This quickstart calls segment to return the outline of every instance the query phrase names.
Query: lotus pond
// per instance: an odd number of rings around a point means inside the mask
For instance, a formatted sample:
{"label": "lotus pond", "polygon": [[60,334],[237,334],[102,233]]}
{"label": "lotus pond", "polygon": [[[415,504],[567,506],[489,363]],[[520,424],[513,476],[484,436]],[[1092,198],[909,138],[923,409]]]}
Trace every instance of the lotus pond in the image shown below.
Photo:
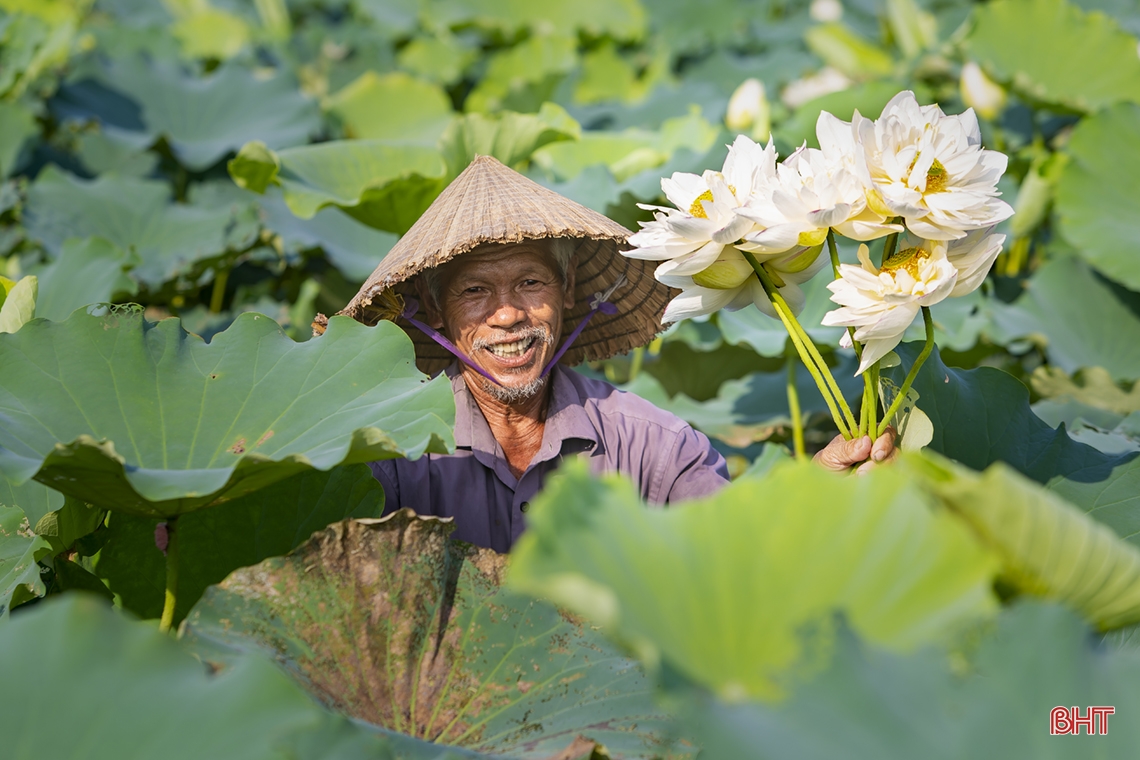
{"label": "lotus pond", "polygon": [[[0,0],[0,758],[531,758],[1133,758],[1140,739],[1140,9],[1137,0],[578,0]],[[649,511],[631,484],[566,461],[531,507],[527,531],[509,557],[449,540],[450,524],[403,510],[384,517],[384,492],[365,463],[454,449],[451,386],[417,371],[411,341],[389,321],[370,328],[340,316],[312,339],[313,316],[337,312],[435,197],[480,153],[642,233],[632,247],[664,261],[658,278],[683,290],[667,333],[629,354],[579,367],[674,413],[708,435],[727,459],[734,481],[713,498]],[[787,197],[802,200],[814,165],[849,121],[866,145],[897,139],[884,124],[906,90],[977,159],[974,206],[939,219],[883,189],[890,162],[825,174],[848,196],[814,204],[778,252],[771,219],[759,211],[699,268],[653,250],[674,221],[739,220],[730,176],[736,151],[779,155]],[[805,460],[835,436],[893,423],[902,434],[900,459],[860,477],[835,475]],[[842,293],[859,270],[881,278],[911,269],[928,289],[885,342],[856,319],[911,297]],[[922,147],[891,180],[920,195],[957,186],[948,152],[919,166]],[[1091,735],[1056,735],[1056,707],[1112,706]],[[661,185],[676,173],[705,177],[690,198]]]}

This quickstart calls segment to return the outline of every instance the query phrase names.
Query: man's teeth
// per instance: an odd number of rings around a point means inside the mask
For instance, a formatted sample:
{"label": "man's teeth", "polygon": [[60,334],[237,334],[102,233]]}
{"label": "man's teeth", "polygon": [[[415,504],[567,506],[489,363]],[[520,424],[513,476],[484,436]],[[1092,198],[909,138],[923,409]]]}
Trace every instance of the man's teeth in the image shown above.
{"label": "man's teeth", "polygon": [[530,338],[508,343],[495,344],[488,346],[488,350],[498,356],[505,357],[522,355],[528,349],[533,342],[533,338]]}

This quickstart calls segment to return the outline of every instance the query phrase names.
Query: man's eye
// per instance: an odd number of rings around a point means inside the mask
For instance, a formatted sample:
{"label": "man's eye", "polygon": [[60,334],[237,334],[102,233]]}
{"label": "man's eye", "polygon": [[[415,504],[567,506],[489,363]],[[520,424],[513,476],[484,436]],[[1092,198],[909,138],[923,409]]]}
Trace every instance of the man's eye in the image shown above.
{"label": "man's eye", "polygon": [[542,285],[541,281],[534,279],[528,279],[524,280],[523,284],[527,286],[533,286]]}

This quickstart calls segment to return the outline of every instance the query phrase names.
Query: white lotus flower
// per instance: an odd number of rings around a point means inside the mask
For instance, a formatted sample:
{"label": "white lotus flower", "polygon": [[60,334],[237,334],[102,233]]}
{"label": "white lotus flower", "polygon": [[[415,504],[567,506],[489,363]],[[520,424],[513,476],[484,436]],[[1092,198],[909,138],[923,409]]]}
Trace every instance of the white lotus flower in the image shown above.
{"label": "white lotus flower", "polygon": [[[658,280],[671,287],[680,288],[683,292],[669,303],[663,317],[664,324],[713,313],[721,309],[733,311],[753,305],[773,319],[779,318],[753,269],[742,253],[732,248],[725,248],[719,258],[707,269],[692,275],[678,274],[673,261],[659,266],[655,275]],[[802,311],[806,299],[799,285],[811,278],[827,263],[827,258],[820,255],[821,247],[798,249],[763,264],[794,315]]]}
{"label": "white lotus flower", "polygon": [[628,239],[633,249],[622,252],[626,257],[653,260],[670,260],[674,265],[674,274],[684,275],[697,273],[712,265],[724,249],[739,240],[754,227],[752,221],[733,213],[751,194],[754,186],[762,177],[774,174],[776,157],[774,142],[763,148],[742,134],[732,144],[721,172],[707,171],[701,176],[687,173],[675,173],[661,182],[662,190],[676,209],[639,204],[641,208],[654,210],[655,221],[642,223],[642,229]]}
{"label": "white lotus flower", "polygon": [[[860,162],[850,126],[846,125],[847,141],[835,136],[828,141],[829,150],[801,148],[777,166],[777,178],[770,188],[759,188],[744,206],[736,209],[736,213],[757,223],[757,229],[745,236],[745,242],[737,246],[744,250],[766,254],[778,253],[796,246],[809,247],[822,244],[832,227],[845,236],[860,240],[869,240],[902,230],[901,226],[888,224],[882,215],[868,209],[866,200],[869,177],[865,165]],[[827,126],[828,132],[836,128],[831,121],[844,124],[825,112],[820,114],[819,123]]]}
{"label": "white lotus flower", "polygon": [[1013,209],[998,197],[996,185],[1008,162],[1003,153],[983,149],[977,120],[972,108],[959,115],[946,116],[937,105],[919,106],[912,92],[904,90],[890,101],[877,121],[866,120],[856,112],[853,125],[863,149],[873,188],[869,203],[874,211],[903,217],[908,229],[927,240],[949,240],[964,237],[967,231],[989,227],[1011,216]]}
{"label": "white lotus flower", "polygon": [[1004,234],[992,234],[988,229],[971,231],[964,238],[948,242],[946,256],[958,272],[956,284],[949,296],[958,297],[967,295],[975,290],[981,285],[1001,250],[1006,237]]}
{"label": "white lotus flower", "polygon": [[[872,265],[866,244],[859,246],[860,266],[840,264],[840,278],[827,285],[832,292],[831,300],[843,307],[827,313],[822,320],[822,325],[855,327],[854,339],[863,345],[861,361],[856,375],[861,374],[898,345],[904,333],[923,306],[930,306],[943,300],[953,292],[959,273],[947,256],[947,244],[943,241],[921,241],[925,246],[909,246],[898,251],[887,260],[881,269]],[[846,334],[840,345],[851,347],[850,336]]]}

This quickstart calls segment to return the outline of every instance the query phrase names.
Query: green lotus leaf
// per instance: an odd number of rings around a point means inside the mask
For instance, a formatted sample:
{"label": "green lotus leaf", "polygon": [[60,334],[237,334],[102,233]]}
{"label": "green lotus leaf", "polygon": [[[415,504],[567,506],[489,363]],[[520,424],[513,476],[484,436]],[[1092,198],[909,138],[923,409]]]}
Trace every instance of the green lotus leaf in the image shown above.
{"label": "green lotus leaf", "polygon": [[999,461],[979,476],[962,467],[916,460],[931,473],[930,486],[949,508],[967,521],[987,545],[1002,557],[1005,579],[1018,590],[1068,604],[1101,630],[1109,630],[1140,622],[1140,550],[1118,537],[1111,529]]}
{"label": "green lotus leaf", "polygon": [[551,143],[578,139],[581,134],[581,126],[561,107],[552,103],[544,103],[537,114],[524,114],[505,112],[493,115],[470,113],[454,122],[442,139],[442,148],[450,176],[457,176],[478,155],[491,155],[509,167],[517,167],[539,149]]}
{"label": "green lotus leaf", "polygon": [[327,470],[339,464],[449,450],[454,400],[445,378],[430,382],[414,368],[412,345],[402,330],[386,323],[370,329],[347,318],[334,318],[322,338],[295,344],[275,322],[261,315],[246,312],[208,344],[185,331],[175,318],[152,324],[134,309],[117,309],[102,318],[78,311],[62,324],[36,319],[16,334],[0,338],[0,473],[17,486],[32,476],[66,494],[104,508],[146,516],[169,517],[229,500],[309,469]]}
{"label": "green lotus leaf", "polygon": [[65,498],[63,506],[59,509],[48,513],[38,520],[33,529],[36,535],[43,537],[51,547],[51,553],[54,558],[71,549],[77,541],[92,533],[102,524],[106,512],[73,498]]}
{"label": "green lotus leaf", "polygon": [[[351,517],[376,518],[383,513],[384,495],[382,487],[365,464],[337,467],[327,472],[313,471],[300,473],[248,495],[180,517],[177,528],[180,557],[175,622],[183,618],[209,585],[219,582],[236,569],[257,564],[263,560],[288,553],[326,525]],[[94,562],[94,571],[120,599],[123,607],[144,618],[159,618],[164,602],[166,567],[164,554],[156,547],[154,538],[159,519],[114,513],[109,519],[106,540]]]}
{"label": "green lotus leaf", "polygon": [[645,4],[650,30],[654,37],[660,39],[675,56],[690,53],[703,53],[712,48],[736,47],[750,38],[750,25],[757,20],[757,5],[740,3],[736,0],[711,0],[697,4],[683,0],[658,0]]}
{"label": "green lotus leaf", "polygon": [[61,493],[33,480],[29,480],[16,487],[0,473],[0,505],[20,508],[33,526],[44,516],[63,507],[65,498]]}
{"label": "green lotus leaf", "polygon": [[509,104],[514,105],[527,87],[540,86],[550,81],[556,81],[576,67],[578,62],[576,36],[564,34],[537,34],[513,47],[499,52],[489,57],[485,74],[464,102],[464,110],[493,112]]}
{"label": "green lotus leaf", "polygon": [[1071,256],[1060,256],[1045,262],[1026,283],[1024,294],[1011,306],[991,304],[993,337],[1003,344],[1015,338],[1028,337],[1042,346],[1051,363],[1069,373],[1088,367],[1098,366],[1107,369],[1113,378],[1130,380],[1140,377],[1140,354],[1135,350],[1140,341],[1140,318],[1083,262]]}
{"label": "green lotus leaf", "polygon": [[39,127],[35,120],[33,111],[18,103],[0,102],[0,180],[5,179],[12,174],[16,168],[25,144],[29,138],[39,135]]}
{"label": "green lotus leaf", "polygon": [[439,27],[472,24],[508,32],[525,29],[540,30],[553,29],[584,32],[593,37],[610,36],[617,39],[634,40],[642,36],[645,20],[645,10],[638,0],[584,0],[574,3],[532,3],[525,0],[429,0],[423,4],[423,14]]}
{"label": "green lotus leaf", "polygon": [[[832,667],[801,687],[784,704],[728,703],[691,692],[681,695],[675,705],[702,748],[701,760],[734,760],[738,758],[823,760],[840,757],[852,760],[891,760],[1025,757],[1043,760],[1130,757],[1140,737],[1136,723],[1125,718],[1140,709],[1140,657],[1131,652],[1106,652],[1076,615],[1056,605],[1021,603],[999,617],[994,630],[982,639],[970,658],[968,674],[949,666],[947,653],[932,649],[904,657],[867,645],[848,632],[838,638]],[[1116,706],[1105,736],[1051,736],[1048,726],[1052,708],[1079,704],[1083,717],[1087,706]],[[959,654],[950,661],[964,662]]]}
{"label": "green lotus leaf", "polygon": [[401,49],[397,57],[400,67],[424,79],[444,85],[449,85],[462,77],[465,69],[478,58],[476,51],[465,45],[463,39],[447,35],[415,37]]}
{"label": "green lotus leaf", "polygon": [[514,548],[508,579],[511,588],[542,596],[590,618],[611,636],[630,645],[643,661],[683,674],[726,698],[779,699],[797,673],[819,669],[827,648],[805,647],[797,634],[811,625],[826,642],[832,613],[843,612],[861,637],[903,651],[950,636],[963,625],[990,616],[997,605],[989,589],[998,563],[959,519],[934,507],[931,498],[902,469],[879,469],[862,478],[843,478],[805,461],[775,468],[764,478],[740,478],[714,496],[671,510],[647,510],[628,481],[615,477],[594,478],[582,464],[567,462],[531,507],[527,530]]}
{"label": "green lotus leaf", "polygon": [[[1136,265],[1133,248],[1140,231],[1133,212],[1140,199],[1140,155],[1135,148],[1135,137],[1140,129],[1140,105],[1121,104],[1080,120],[1065,148],[1069,158],[1057,183],[1055,207],[1061,233],[1077,250],[1078,254],[1107,276],[1134,290],[1140,290],[1140,269]],[[1140,70],[1135,78],[1140,81]]]}
{"label": "green lotus leaf", "polygon": [[[989,367],[965,370],[946,367],[935,349],[920,371],[913,386],[919,395],[918,407],[932,420],[935,434],[929,448],[979,472],[998,460],[1051,490],[1105,524],[1131,543],[1140,543],[1140,458],[1134,454],[1108,455],[1071,439],[1063,429],[1053,429],[1030,409],[1028,388],[1007,373]],[[917,343],[906,343],[897,349],[903,363],[884,372],[894,383],[901,383],[920,347]]]}
{"label": "green lotus leaf", "polygon": [[368,71],[329,98],[325,108],[342,122],[345,138],[400,140],[423,145],[434,146],[454,116],[448,96],[439,86],[416,79],[402,72],[394,72],[382,75]]}
{"label": "green lotus leaf", "polygon": [[842,23],[832,22],[814,26],[806,31],[804,38],[808,48],[830,66],[851,77],[869,78],[889,75],[894,67],[894,63],[890,55],[881,47],[867,40]]}
{"label": "green lotus leaf", "polygon": [[[158,632],[153,625],[127,619],[94,595],[71,593],[40,603],[0,626],[0,648],[20,656],[5,657],[0,664],[0,680],[4,685],[0,723],[5,743],[5,756],[17,760],[37,758],[115,758],[137,760],[161,756],[170,760],[235,757],[309,760],[360,757],[395,760],[397,756],[386,740],[324,710],[266,659],[254,656],[237,659],[221,673],[211,673],[168,636]],[[114,683],[114,697],[107,696],[107,685]],[[66,716],[66,728],[60,727],[61,716]]]}
{"label": "green lotus leaf", "polygon": [[[1110,17],[1100,13],[1087,13],[1066,0],[998,0],[976,8],[973,28],[966,39],[966,49],[993,77],[1035,100],[1081,111],[1093,111],[1117,102],[1140,100],[1140,59],[1137,55],[1136,38],[1123,31]],[[1058,51],[1082,51],[1079,56],[1058,55]]]}
{"label": "green lotus leaf", "polygon": [[22,277],[17,283],[0,276],[0,333],[14,333],[34,317],[38,292],[38,280],[35,276]]}
{"label": "green lotus leaf", "polygon": [[12,101],[29,91],[34,91],[60,67],[66,63],[71,53],[81,15],[86,12],[86,7],[69,3],[16,2],[11,0],[0,7],[0,96]]}
{"label": "green lotus leaf", "polygon": [[303,219],[312,219],[321,208],[338,206],[356,219],[375,228],[400,233],[405,232],[443,188],[445,168],[438,148],[375,140],[347,140],[314,144],[271,153],[255,145],[246,145],[229,165],[231,175],[239,185],[252,190],[264,189],[270,181],[281,186],[285,201],[293,213]]}
{"label": "green lotus leaf", "polygon": [[31,596],[42,596],[45,592],[37,561],[50,553],[51,547],[47,541],[34,533],[24,512],[17,507],[0,504],[0,622],[8,617],[13,597],[21,587]]}
{"label": "green lotus leaf", "polygon": [[301,144],[320,129],[320,112],[314,101],[299,92],[295,80],[283,73],[266,79],[239,65],[222,65],[204,77],[188,75],[173,64],[134,58],[107,64],[88,78],[66,85],[51,105],[55,112],[66,119],[99,121],[105,135],[141,149],[163,137],[178,160],[190,170],[205,170],[249,141],[258,140],[277,150]]}
{"label": "green lotus leaf", "polygon": [[1121,415],[1140,411],[1140,379],[1127,391],[1120,388],[1107,370],[1101,367],[1088,367],[1072,377],[1058,368],[1040,367],[1033,372],[1030,381],[1034,392],[1043,398],[1061,401],[1072,401]]}
{"label": "green lotus leaf", "polygon": [[635,663],[621,656],[588,624],[545,603],[532,601],[498,588],[506,556],[449,540],[450,521],[418,517],[406,508],[382,520],[347,520],[330,526],[287,556],[237,571],[206,593],[182,626],[182,637],[205,661],[224,668],[234,653],[258,649],[272,654],[322,701],[352,717],[416,738],[500,756],[525,757],[579,757],[566,751],[578,737],[605,745],[604,757],[647,758],[666,755],[671,724],[653,703],[651,684]]}
{"label": "green lotus leaf", "polygon": [[84,239],[73,238],[64,242],[58,258],[49,264],[32,270],[39,281],[39,294],[36,301],[36,316],[56,321],[63,321],[76,309],[89,304],[111,302],[117,296],[132,296],[138,287],[127,273],[136,263],[132,256],[107,240],[97,237]]}
{"label": "green lotus leaf", "polygon": [[171,202],[171,185],[161,181],[106,175],[90,181],[80,179],[48,166],[29,189],[24,215],[24,223],[30,237],[40,240],[53,256],[60,257],[67,239],[98,236],[138,256],[139,263],[133,271],[133,276],[145,284],[157,285],[186,270],[196,261],[247,247],[257,233],[255,210],[251,206],[242,208],[205,208]]}

